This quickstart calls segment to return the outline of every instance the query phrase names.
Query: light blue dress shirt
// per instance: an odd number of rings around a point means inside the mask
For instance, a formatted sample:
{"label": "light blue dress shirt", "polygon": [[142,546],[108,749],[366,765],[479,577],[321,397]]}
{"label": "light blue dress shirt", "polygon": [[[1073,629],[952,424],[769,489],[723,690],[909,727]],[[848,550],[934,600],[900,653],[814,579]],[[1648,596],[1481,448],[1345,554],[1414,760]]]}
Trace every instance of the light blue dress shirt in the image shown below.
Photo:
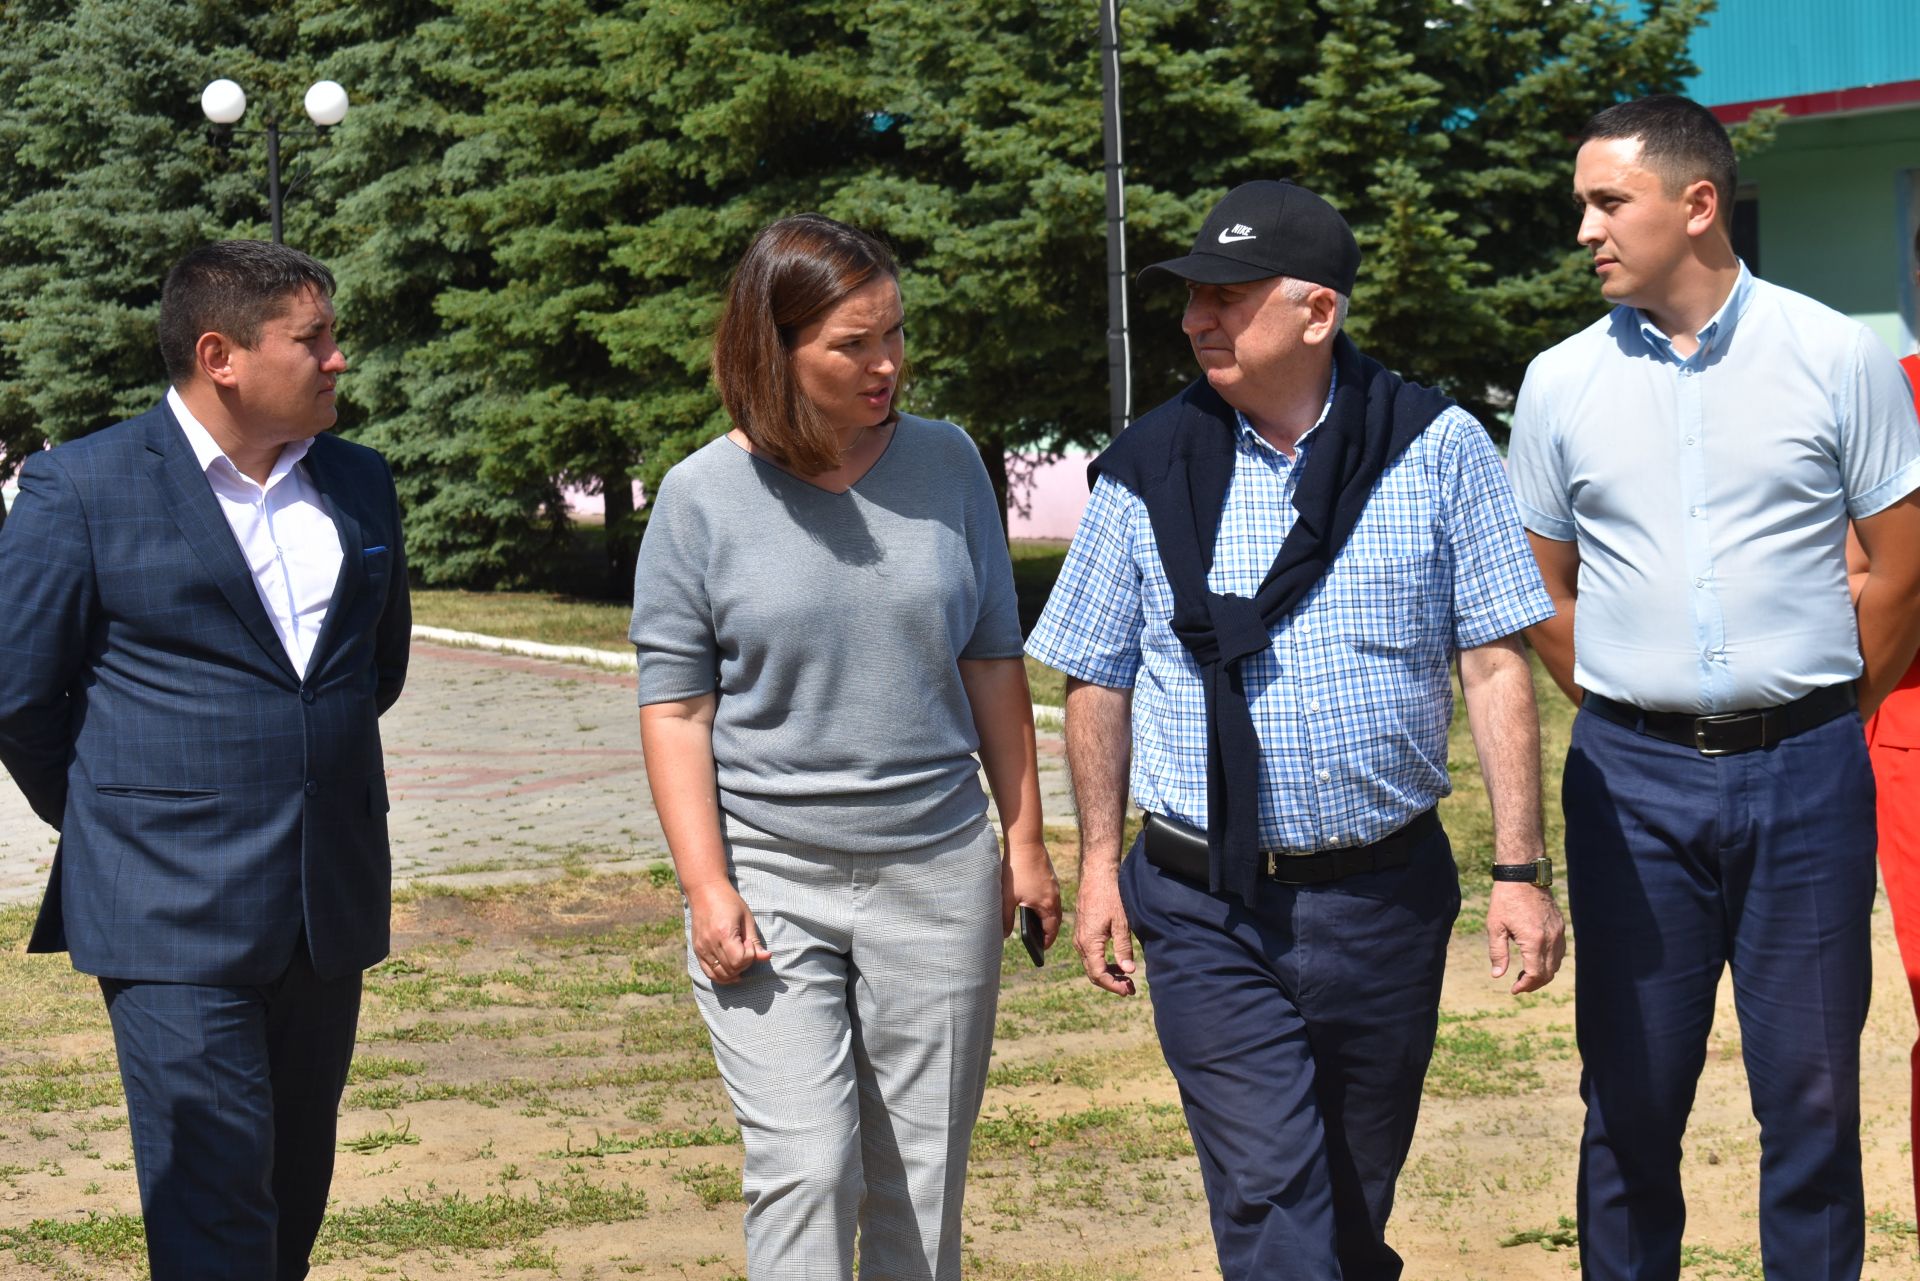
{"label": "light blue dress shirt", "polygon": [[1755,278],[1743,266],[1729,298],[1699,334],[1700,347],[1685,360],[1646,315],[1626,305],[1532,361],[1517,403],[1508,468],[1526,527],[1546,539],[1577,542],[1580,559],[1575,617],[1575,680],[1589,691],[1648,710],[1707,713],[1775,706],[1860,676],[1862,665],[1843,556],[1847,519],[1871,516],[1920,486],[1920,424],[1896,360],[1866,327],[1812,300]]}
{"label": "light blue dress shirt", "polygon": [[[1452,713],[1451,660],[1456,650],[1486,644],[1553,616],[1494,448],[1474,417],[1456,407],[1439,416],[1382,475],[1340,557],[1299,607],[1272,629],[1273,644],[1240,664],[1261,750],[1261,848],[1305,853],[1374,841],[1398,828],[1448,793],[1447,735]],[[1128,489],[1104,475],[1098,480],[1052,595],[1026,646],[1029,655],[1072,676],[1111,688],[1133,688],[1131,792],[1140,807],[1204,829],[1207,823],[1205,694],[1198,667],[1168,625],[1174,603],[1145,505]],[[1319,425],[1302,437],[1291,460],[1261,439],[1243,419],[1207,584],[1213,592],[1255,595],[1295,518],[1293,494]]]}

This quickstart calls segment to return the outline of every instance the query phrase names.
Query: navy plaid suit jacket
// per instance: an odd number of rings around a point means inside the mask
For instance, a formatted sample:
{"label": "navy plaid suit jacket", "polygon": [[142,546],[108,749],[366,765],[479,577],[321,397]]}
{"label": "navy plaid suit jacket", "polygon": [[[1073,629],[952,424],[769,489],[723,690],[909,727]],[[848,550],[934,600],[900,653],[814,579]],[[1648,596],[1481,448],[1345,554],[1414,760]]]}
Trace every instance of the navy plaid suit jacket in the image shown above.
{"label": "navy plaid suit jacket", "polygon": [[210,485],[165,403],[137,418],[29,459],[20,473],[20,492],[0,543],[0,757],[37,813],[62,834],[29,951],[70,951],[77,970],[104,977],[213,984],[266,983],[283,973],[304,927],[316,971],[329,979],[364,969],[386,955],[389,937],[388,807],[377,718],[400,694],[408,656],[410,617],[398,503],[391,475],[378,453],[325,434],[314,440],[304,466],[331,507],[345,557],[328,614],[304,681],[294,672]]}

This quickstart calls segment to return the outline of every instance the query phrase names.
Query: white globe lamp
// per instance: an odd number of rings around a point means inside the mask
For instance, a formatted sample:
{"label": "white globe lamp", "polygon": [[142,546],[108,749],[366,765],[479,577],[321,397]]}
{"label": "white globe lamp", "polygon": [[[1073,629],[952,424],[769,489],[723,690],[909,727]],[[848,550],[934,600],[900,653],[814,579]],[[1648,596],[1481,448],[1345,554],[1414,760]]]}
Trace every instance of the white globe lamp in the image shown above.
{"label": "white globe lamp", "polygon": [[[201,104],[204,114],[211,122],[221,125],[232,125],[240,119],[246,110],[246,96],[242,88],[235,82],[221,77],[206,86],[201,96]],[[342,109],[344,113],[344,93]]]}
{"label": "white globe lamp", "polygon": [[315,125],[325,128],[337,125],[343,120],[348,110],[348,96],[342,85],[330,80],[322,80],[312,85],[305,94],[304,104],[306,112]]}

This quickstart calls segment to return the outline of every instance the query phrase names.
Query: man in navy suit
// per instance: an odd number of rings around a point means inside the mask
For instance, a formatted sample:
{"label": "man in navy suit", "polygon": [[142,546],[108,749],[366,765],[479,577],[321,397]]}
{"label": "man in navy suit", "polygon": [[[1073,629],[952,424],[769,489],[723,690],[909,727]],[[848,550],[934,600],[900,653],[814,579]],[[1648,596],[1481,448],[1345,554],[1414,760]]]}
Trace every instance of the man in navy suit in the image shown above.
{"label": "man in navy suit", "polygon": [[312,257],[273,244],[229,240],[189,252],[167,277],[160,310],[160,346],[172,386],[161,405],[136,418],[28,459],[0,544],[0,757],[31,804],[62,836],[29,951],[69,951],[76,969],[99,977],[120,1058],[154,1280],[304,1278],[330,1184],[337,1108],[353,1048],[363,970],[386,955],[389,933],[387,802],[377,718],[401,693],[411,627],[397,498],[388,468],[375,452],[333,437],[336,379],[348,363],[333,338],[332,274]]}

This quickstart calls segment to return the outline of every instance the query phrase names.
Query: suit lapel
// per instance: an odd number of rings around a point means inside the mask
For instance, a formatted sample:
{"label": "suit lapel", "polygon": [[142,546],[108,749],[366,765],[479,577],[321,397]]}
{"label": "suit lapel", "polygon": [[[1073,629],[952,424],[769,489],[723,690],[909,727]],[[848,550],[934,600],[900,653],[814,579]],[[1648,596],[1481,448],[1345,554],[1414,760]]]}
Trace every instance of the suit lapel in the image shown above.
{"label": "suit lapel", "polygon": [[356,499],[338,468],[325,436],[315,439],[303,461],[313,485],[325,501],[336,528],[342,552],[341,566],[327,614],[308,665],[309,677],[316,675],[329,655],[344,624],[344,619],[366,584],[364,529],[352,511]]}
{"label": "suit lapel", "polygon": [[292,684],[300,680],[259,597],[257,586],[208,481],[183,432],[164,403],[150,423],[146,445],[152,455],[154,480],[173,520],[250,635]]}

